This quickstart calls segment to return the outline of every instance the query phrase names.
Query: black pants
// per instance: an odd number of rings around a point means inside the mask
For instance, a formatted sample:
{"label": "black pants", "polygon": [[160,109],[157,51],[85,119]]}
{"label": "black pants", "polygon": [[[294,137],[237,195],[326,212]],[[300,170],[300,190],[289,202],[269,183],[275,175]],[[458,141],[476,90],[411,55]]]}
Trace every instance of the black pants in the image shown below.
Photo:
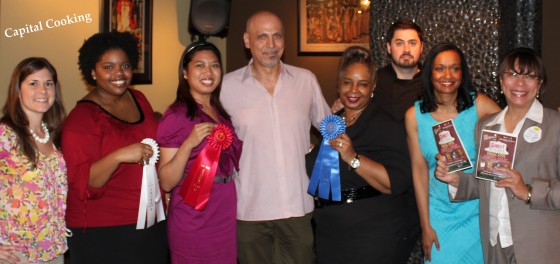
{"label": "black pants", "polygon": [[75,264],[97,264],[101,263],[108,264],[133,264],[141,263],[152,264],[166,264],[170,263],[167,241],[166,228],[166,221],[162,221],[147,229],[136,230],[136,225],[114,226],[109,227],[75,228],[70,228],[74,236],[68,238],[70,257],[71,262]]}

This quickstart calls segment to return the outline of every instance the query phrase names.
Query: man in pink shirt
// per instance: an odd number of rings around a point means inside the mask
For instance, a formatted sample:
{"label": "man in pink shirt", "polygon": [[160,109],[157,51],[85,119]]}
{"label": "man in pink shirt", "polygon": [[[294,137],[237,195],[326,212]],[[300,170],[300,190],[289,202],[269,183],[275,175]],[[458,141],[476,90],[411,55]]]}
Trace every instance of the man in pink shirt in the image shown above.
{"label": "man in pink shirt", "polygon": [[310,129],[313,124],[317,129],[322,119],[331,112],[323,96],[315,75],[308,70],[284,64],[281,60],[285,45],[283,24],[278,16],[268,11],[259,11],[249,17],[243,37],[246,48],[250,49],[252,57],[248,65],[224,76],[221,94],[221,101],[232,118],[233,124],[240,139],[244,141],[239,176],[236,180],[238,203],[237,215],[238,223],[238,256],[240,263],[313,263],[313,237],[311,219],[313,208],[313,197],[306,193],[309,181],[305,168],[305,158],[310,142]]}

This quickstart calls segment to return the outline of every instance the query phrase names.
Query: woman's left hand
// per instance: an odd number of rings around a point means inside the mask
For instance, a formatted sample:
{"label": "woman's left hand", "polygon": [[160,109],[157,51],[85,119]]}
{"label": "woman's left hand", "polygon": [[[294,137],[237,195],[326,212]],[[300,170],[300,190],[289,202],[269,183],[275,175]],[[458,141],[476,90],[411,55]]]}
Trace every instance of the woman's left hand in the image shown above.
{"label": "woman's left hand", "polygon": [[496,187],[502,187],[509,188],[513,193],[516,198],[523,200],[527,200],[528,189],[521,175],[517,170],[504,167],[496,168],[496,170],[503,172],[506,175],[506,177],[496,182]]}
{"label": "woman's left hand", "polygon": [[340,153],[342,160],[348,163],[349,162],[355,157],[355,152],[353,148],[352,142],[348,135],[344,133],[329,141],[329,145]]}

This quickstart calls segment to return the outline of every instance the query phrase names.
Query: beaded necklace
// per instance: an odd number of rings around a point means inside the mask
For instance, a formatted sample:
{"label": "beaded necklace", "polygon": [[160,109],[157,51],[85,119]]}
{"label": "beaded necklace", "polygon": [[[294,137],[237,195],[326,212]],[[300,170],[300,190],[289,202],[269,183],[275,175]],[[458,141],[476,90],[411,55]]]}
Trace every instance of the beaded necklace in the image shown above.
{"label": "beaded necklace", "polygon": [[43,138],[39,137],[30,127],[29,130],[33,138],[38,142],[43,144],[48,142],[50,138],[50,134],[46,124],[43,122],[42,121],[41,126],[43,131],[45,135],[45,137]]}

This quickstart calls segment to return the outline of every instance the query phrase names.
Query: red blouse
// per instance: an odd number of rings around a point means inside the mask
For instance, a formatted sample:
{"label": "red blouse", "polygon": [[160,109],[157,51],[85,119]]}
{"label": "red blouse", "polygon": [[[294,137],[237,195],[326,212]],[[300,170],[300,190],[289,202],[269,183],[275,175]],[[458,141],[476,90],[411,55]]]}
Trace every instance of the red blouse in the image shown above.
{"label": "red blouse", "polygon": [[137,220],[143,170],[142,165],[131,163],[122,163],[102,188],[94,188],[88,185],[90,168],[95,161],[118,149],[141,141],[146,138],[155,138],[158,122],[149,103],[144,95],[137,90],[129,89],[135,101],[141,115],[140,120],[132,123],[121,120],[107,112],[99,105],[91,101],[85,100],[78,101],[76,107],[71,111],[63,125],[62,138],[62,152],[67,163],[68,181],[69,186],[67,203],[66,220],[69,228],[112,226],[135,224]]}

